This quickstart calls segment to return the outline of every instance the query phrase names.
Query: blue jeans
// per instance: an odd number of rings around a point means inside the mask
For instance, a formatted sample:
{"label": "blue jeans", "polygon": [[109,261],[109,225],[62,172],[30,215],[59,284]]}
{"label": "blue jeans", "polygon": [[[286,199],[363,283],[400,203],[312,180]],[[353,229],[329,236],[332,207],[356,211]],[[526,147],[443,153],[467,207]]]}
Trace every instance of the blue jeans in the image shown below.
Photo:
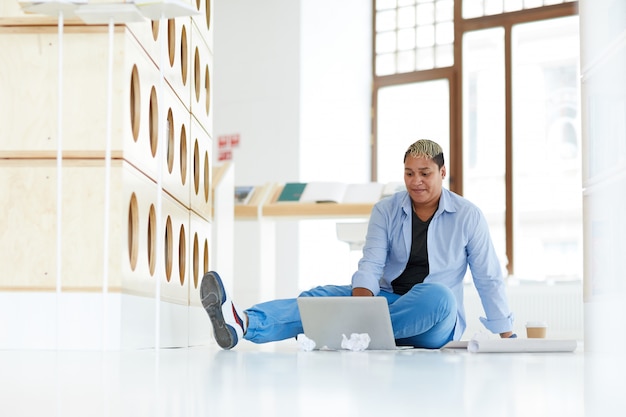
{"label": "blue jeans", "polygon": [[[387,299],[397,346],[410,346],[422,348],[439,348],[451,340],[456,322],[457,310],[456,300],[453,294],[446,286],[436,283],[423,283],[414,286],[410,291],[403,295],[382,291],[378,294]],[[281,299],[258,304],[245,311],[248,316],[248,328],[244,338],[255,343],[264,343],[292,338],[303,332],[302,325],[296,299]],[[327,296],[351,296],[352,286],[328,286],[317,287],[304,292],[300,296],[316,297]]]}

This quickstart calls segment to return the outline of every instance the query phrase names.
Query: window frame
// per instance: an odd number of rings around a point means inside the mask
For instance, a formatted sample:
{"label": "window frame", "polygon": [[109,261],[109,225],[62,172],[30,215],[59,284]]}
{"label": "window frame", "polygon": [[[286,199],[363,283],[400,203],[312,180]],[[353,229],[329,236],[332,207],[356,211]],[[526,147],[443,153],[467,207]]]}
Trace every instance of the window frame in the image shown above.
{"label": "window frame", "polygon": [[462,18],[463,0],[455,0],[454,5],[454,62],[452,66],[381,76],[376,75],[376,0],[372,4],[372,72],[371,151],[371,181],[377,181],[377,170],[378,140],[377,136],[378,92],[381,88],[418,82],[446,79],[449,83],[450,123],[450,154],[447,158],[449,171],[450,189],[463,196],[463,91],[462,43],[464,33],[478,30],[499,27],[504,28],[505,49],[504,53],[505,63],[505,185],[506,189],[505,214],[507,270],[509,275],[513,275],[515,270],[514,246],[513,177],[512,166],[513,162],[512,95],[512,27],[518,24],[570,16],[578,14],[578,1],[574,1],[504,13],[471,18]]}

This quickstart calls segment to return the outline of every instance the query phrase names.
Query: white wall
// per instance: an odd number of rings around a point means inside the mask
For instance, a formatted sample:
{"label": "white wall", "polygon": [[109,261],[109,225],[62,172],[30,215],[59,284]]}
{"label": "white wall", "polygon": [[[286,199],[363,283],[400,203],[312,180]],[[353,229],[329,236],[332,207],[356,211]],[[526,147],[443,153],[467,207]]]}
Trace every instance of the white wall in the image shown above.
{"label": "white wall", "polygon": [[626,222],[623,209],[626,204],[626,82],[624,76],[626,72],[626,3],[610,0],[580,1],[581,27],[581,59],[583,123],[583,200],[585,245],[584,249],[585,317],[585,345],[589,351],[607,351],[622,352],[622,347],[626,341],[626,325],[622,322],[626,313],[626,275],[623,264],[623,259],[626,248],[624,237],[626,233]]}
{"label": "white wall", "polygon": [[[215,0],[214,136],[236,133],[241,134],[241,144],[233,153],[236,185],[259,185],[271,182],[330,180],[353,182],[369,182],[370,151],[369,147],[371,72],[371,1],[354,0],[337,1],[325,0],[278,0],[259,2],[236,0]],[[329,282],[325,277],[332,273],[349,281],[351,273],[347,245],[335,240],[333,221],[298,222],[277,221],[276,234],[265,241],[259,234],[259,225],[248,222],[237,222],[235,229],[235,281],[247,283],[236,287],[273,286],[275,297],[297,296],[301,271],[307,271],[307,278],[321,284]],[[268,265],[266,245],[275,237],[276,248],[274,266]],[[264,289],[263,300],[272,294]],[[258,245],[249,243],[259,238]],[[247,301],[254,298],[246,294]]]}
{"label": "white wall", "polygon": [[[301,4],[301,114],[300,137],[301,148],[300,169],[302,181],[323,181],[366,182],[370,180],[370,158],[371,58],[371,2],[361,0],[303,0]],[[352,274],[356,269],[360,252],[350,252],[347,244],[336,239],[336,220],[312,220],[300,223],[300,231],[298,289],[303,290],[320,284],[348,284]]]}
{"label": "white wall", "polygon": [[326,181],[367,182],[370,177],[370,151],[369,147],[371,94],[371,5],[369,1],[357,0],[303,0],[301,11],[301,92],[300,101],[301,111],[300,140],[301,146],[300,173],[304,181]]}
{"label": "white wall", "polygon": [[626,204],[626,79],[626,3],[618,0],[579,0],[579,11],[581,19],[581,59],[583,124],[583,167],[584,281],[585,349],[585,416],[611,415],[624,407],[623,383],[626,364],[623,348],[626,341],[624,318],[626,314],[626,275],[624,268],[626,221],[623,208]]}
{"label": "white wall", "polygon": [[214,136],[235,133],[241,134],[241,147],[234,149],[235,173],[235,184],[260,185],[266,182],[297,180],[299,173],[299,158],[300,78],[300,2],[285,0],[248,1],[242,0],[214,0],[215,24],[215,44],[213,89],[214,97]]}
{"label": "white wall", "polygon": [[[262,185],[268,182],[298,181],[299,172],[300,64],[300,2],[287,0],[272,0],[260,2],[237,0],[214,0],[215,22],[214,99],[214,135],[240,134],[240,146],[232,151],[235,170],[235,185]],[[297,254],[292,246],[269,251],[269,246],[274,246],[274,235],[260,232],[272,227],[251,222],[236,222],[234,245],[234,277],[223,277],[230,282],[244,307],[272,296],[274,292],[266,289],[276,285],[275,259],[274,255],[294,260],[295,264],[288,265],[285,274],[296,274]],[[277,242],[298,240],[298,229],[293,225],[282,225],[276,229]]]}

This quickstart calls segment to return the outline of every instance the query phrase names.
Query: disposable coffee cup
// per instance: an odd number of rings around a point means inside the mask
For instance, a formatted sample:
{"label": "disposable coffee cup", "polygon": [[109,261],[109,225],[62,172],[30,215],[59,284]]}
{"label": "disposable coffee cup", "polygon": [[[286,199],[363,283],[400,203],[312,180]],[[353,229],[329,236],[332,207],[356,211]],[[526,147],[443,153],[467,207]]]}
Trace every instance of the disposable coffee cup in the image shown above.
{"label": "disposable coffee cup", "polygon": [[547,329],[547,323],[539,321],[534,321],[532,322],[527,322],[526,326],[527,338],[545,338]]}

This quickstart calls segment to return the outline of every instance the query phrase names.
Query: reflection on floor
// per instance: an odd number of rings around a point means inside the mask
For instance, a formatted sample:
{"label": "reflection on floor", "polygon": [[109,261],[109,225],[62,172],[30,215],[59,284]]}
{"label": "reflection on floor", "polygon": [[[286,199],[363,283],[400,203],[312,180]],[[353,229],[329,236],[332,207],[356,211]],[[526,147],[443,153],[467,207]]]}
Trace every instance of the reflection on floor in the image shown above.
{"label": "reflection on floor", "polygon": [[463,351],[406,350],[395,352],[300,352],[292,341],[259,346],[244,342],[231,351],[222,351],[215,347],[107,352],[69,351],[0,351],[0,416],[81,416],[376,416],[545,416],[622,416],[625,409],[624,355],[594,355],[582,352],[554,354],[473,354]]}

